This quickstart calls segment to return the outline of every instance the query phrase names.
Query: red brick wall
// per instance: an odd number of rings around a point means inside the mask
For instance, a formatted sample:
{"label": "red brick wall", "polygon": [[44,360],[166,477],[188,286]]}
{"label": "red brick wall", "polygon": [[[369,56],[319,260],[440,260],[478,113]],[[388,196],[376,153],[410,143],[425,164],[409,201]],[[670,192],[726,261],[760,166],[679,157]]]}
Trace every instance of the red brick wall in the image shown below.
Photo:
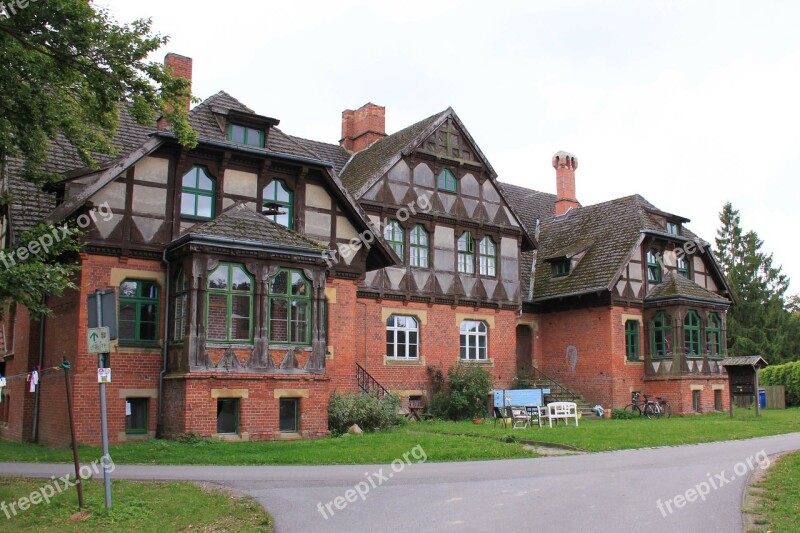
{"label": "red brick wall", "polygon": [[723,386],[722,397],[722,411],[729,411],[730,405],[727,374],[720,378],[695,378],[685,377],[680,379],[664,380],[648,380],[645,385],[645,391],[653,400],[657,397],[664,397],[669,402],[673,414],[694,414],[692,386],[701,387],[700,396],[700,408],[699,413],[715,412],[714,392],[712,386]]}

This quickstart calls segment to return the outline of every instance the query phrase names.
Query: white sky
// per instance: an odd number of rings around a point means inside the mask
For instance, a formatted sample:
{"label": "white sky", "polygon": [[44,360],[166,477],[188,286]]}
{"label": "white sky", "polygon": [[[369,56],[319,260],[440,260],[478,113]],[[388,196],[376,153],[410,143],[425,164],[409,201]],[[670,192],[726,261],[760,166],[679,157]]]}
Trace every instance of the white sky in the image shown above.
{"label": "white sky", "polygon": [[691,218],[690,228],[713,243],[721,208],[727,200],[740,210],[744,229],[754,229],[794,281],[790,292],[800,292],[800,253],[797,246],[800,153],[798,129],[800,122],[800,2],[620,1],[461,2],[452,0],[391,2],[346,0],[310,2],[242,1],[97,0],[96,5],[108,6],[119,21],[152,16],[155,30],[172,37],[157,59],[171,51],[194,58],[193,92],[202,99],[224,89],[260,114],[278,118],[285,133],[336,143],[340,137],[341,111],[370,101],[386,107],[386,124],[389,134],[452,105],[495,168],[501,180],[549,192],[556,192],[551,156],[560,149],[578,156],[577,197],[586,205],[638,192],[661,209]]}

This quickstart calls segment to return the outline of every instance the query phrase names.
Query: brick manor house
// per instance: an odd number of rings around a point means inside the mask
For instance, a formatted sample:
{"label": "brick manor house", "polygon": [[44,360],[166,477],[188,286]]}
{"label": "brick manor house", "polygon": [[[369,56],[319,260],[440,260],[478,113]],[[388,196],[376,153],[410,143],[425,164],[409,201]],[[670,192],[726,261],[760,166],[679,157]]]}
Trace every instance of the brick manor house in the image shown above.
{"label": "brick manor house", "polygon": [[[97,289],[116,289],[119,336],[111,345],[112,382],[106,387],[111,442],[188,433],[247,441],[325,436],[329,395],[380,385],[405,401],[429,397],[428,366],[479,365],[492,373],[496,388],[509,388],[541,374],[582,396],[586,402],[610,408],[628,404],[632,390],[667,397],[676,413],[705,412],[728,408],[727,377],[718,363],[725,353],[726,312],[734,298],[717,262],[683,217],[662,211],[638,194],[583,207],[576,198],[577,157],[563,151],[554,155],[556,195],[502,182],[455,112],[449,108],[387,136],[383,108],[370,103],[342,113],[342,137],[337,145],[285,134],[276,119],[258,114],[225,92],[218,92],[190,110],[190,120],[200,139],[193,150],[178,145],[167,124],[137,125],[123,109],[113,155],[100,158],[100,168],[86,169],[66,143],[53,143],[47,169],[63,174],[62,180],[41,190],[19,179],[19,160],[3,164],[2,187],[15,198],[2,215],[3,245],[9,251],[25,245],[18,236],[36,223],[64,224],[101,206],[114,216],[97,217],[88,228],[75,282],[80,288],[46,300],[54,315],[43,319],[12,305],[3,321],[0,374],[11,376],[58,365],[65,356],[71,363],[78,440],[92,445],[99,442],[97,356],[87,353],[87,296]],[[2,390],[0,437],[62,446],[70,442],[62,371],[45,372],[33,393],[24,379],[10,379]],[[192,59],[170,53],[165,60],[177,74],[191,79]],[[549,166],[546,161],[528,171],[539,177]]]}

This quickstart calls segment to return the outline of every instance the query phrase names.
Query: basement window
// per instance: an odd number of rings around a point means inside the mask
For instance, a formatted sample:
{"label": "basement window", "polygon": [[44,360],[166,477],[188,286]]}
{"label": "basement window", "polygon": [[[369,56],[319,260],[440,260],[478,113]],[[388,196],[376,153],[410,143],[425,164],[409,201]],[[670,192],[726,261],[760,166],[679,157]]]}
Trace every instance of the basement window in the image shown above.
{"label": "basement window", "polygon": [[701,413],[701,390],[693,390],[692,393],[693,412],[697,413]]}
{"label": "basement window", "polygon": [[233,124],[229,126],[228,133],[228,140],[235,143],[262,148],[264,147],[264,131],[259,129],[252,128],[240,125]]}
{"label": "basement window", "polygon": [[225,398],[217,400],[217,434],[238,434],[239,428],[239,398]]}
{"label": "basement window", "polygon": [[289,433],[297,433],[299,430],[299,399],[295,398],[281,398],[279,401],[279,428],[280,432]]}
{"label": "basement window", "polygon": [[715,411],[722,411],[722,390],[718,389],[717,389],[715,390],[714,391],[714,401]]}
{"label": "basement window", "polygon": [[126,407],[125,430],[126,434],[143,434],[147,433],[148,425],[148,398],[126,398]]}
{"label": "basement window", "polygon": [[562,277],[567,276],[570,272],[570,262],[567,258],[562,260],[557,260],[552,263],[552,273],[553,277]]}

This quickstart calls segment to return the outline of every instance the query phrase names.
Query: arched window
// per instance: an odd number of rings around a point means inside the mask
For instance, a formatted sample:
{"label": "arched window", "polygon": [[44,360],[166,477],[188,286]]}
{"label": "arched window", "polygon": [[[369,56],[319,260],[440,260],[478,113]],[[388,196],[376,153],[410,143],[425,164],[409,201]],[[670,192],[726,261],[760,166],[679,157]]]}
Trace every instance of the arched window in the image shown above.
{"label": "arched window", "polygon": [[418,358],[419,327],[417,319],[411,316],[396,315],[392,315],[387,319],[386,328],[386,340],[387,338],[386,353],[387,357],[406,359],[414,359]]}
{"label": "arched window", "polygon": [[486,236],[479,242],[479,274],[486,276],[496,276],[496,247],[494,242],[490,236]]}
{"label": "arched window", "polygon": [[474,241],[470,232],[464,232],[459,238],[457,243],[458,257],[458,271],[462,273],[475,274],[474,246]]}
{"label": "arched window", "polygon": [[118,321],[120,342],[127,344],[146,343],[152,343],[158,341],[158,303],[159,289],[157,284],[153,281],[126,279],[120,284],[119,311]]}
{"label": "arched window", "polygon": [[174,328],[172,337],[174,341],[179,342],[183,340],[185,335],[186,323],[187,315],[188,311],[187,307],[188,299],[188,286],[185,274],[182,270],[178,276],[176,282],[174,300]]}
{"label": "arched window", "polygon": [[646,257],[647,267],[647,280],[654,283],[661,283],[661,269],[659,253],[655,248],[651,248],[647,253]]}
{"label": "arched window", "polygon": [[663,311],[659,311],[653,318],[651,322],[651,355],[655,358],[664,357],[668,357],[672,355],[671,344],[672,328],[670,315]]}
{"label": "arched window", "polygon": [[289,228],[293,228],[293,192],[288,189],[284,181],[279,179],[273,179],[268,185],[263,188],[262,195],[262,212],[269,218],[277,223]]}
{"label": "arched window", "polygon": [[679,273],[683,276],[688,279],[690,278],[690,267],[688,259],[684,256],[682,256],[677,259],[677,269]]}
{"label": "arched window", "polygon": [[637,361],[640,359],[639,324],[638,320],[627,320],[625,323],[626,347],[626,356],[629,361]]}
{"label": "arched window", "polygon": [[684,343],[685,355],[693,357],[698,357],[702,355],[700,348],[700,318],[696,311],[690,310],[685,317],[683,326],[684,332]]}
{"label": "arched window", "polygon": [[409,235],[410,243],[410,263],[412,267],[428,268],[429,264],[429,235],[425,228],[421,224],[417,224],[411,231]]}
{"label": "arched window", "polygon": [[212,341],[227,342],[243,341],[247,342],[252,341],[253,287],[253,279],[241,265],[229,263],[221,263],[208,275],[207,308],[207,338]]}
{"label": "arched window", "polygon": [[311,345],[311,318],[312,288],[311,284],[301,271],[293,269],[282,269],[270,279],[267,300],[267,307],[269,319],[269,340],[273,343],[282,343],[304,345]]}
{"label": "arched window", "polygon": [[721,325],[719,316],[715,313],[709,313],[707,321],[706,332],[706,354],[713,357],[717,357],[721,356]]}
{"label": "arched window", "polygon": [[215,182],[214,178],[210,176],[206,168],[198,165],[194,167],[184,175],[182,179],[181,200],[181,215],[191,217],[208,219],[213,218],[214,214],[215,192]]}
{"label": "arched window", "polygon": [[437,189],[442,191],[451,192],[457,192],[457,180],[454,174],[448,169],[443,169],[440,173],[437,179]]}
{"label": "arched window", "polygon": [[384,229],[384,237],[402,261],[405,262],[405,245],[404,230],[396,220],[390,220]]}
{"label": "arched window", "polygon": [[463,320],[460,326],[460,356],[461,360],[487,360],[487,327],[485,322],[473,320]]}

